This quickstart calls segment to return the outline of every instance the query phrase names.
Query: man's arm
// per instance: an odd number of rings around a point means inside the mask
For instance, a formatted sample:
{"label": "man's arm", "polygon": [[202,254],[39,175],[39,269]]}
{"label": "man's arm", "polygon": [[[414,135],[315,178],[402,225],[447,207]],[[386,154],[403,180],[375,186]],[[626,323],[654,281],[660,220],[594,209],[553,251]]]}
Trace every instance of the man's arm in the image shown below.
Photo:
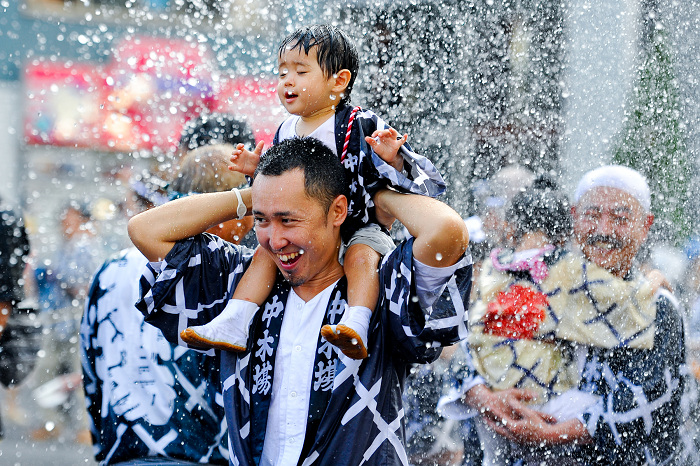
{"label": "man's arm", "polygon": [[[398,219],[408,228],[413,238],[402,243],[384,259],[380,267],[380,301],[382,310],[374,313],[385,321],[381,327],[390,341],[393,354],[404,363],[424,363],[434,361],[438,356],[442,347],[453,344],[467,336],[465,316],[471,282],[471,257],[466,253],[468,234],[465,225],[457,213],[443,203],[424,196],[397,193],[392,191],[381,191],[375,197],[377,219],[386,224],[386,220]],[[433,296],[428,300],[420,299],[419,264],[423,270],[432,267],[432,271],[425,272],[433,277]]]}
{"label": "man's arm", "polygon": [[469,237],[466,225],[459,215],[447,205],[430,197],[424,196],[403,194],[390,190],[382,190],[375,195],[374,200],[378,219],[384,223],[383,219],[396,218],[405,226],[414,238],[413,253],[414,257],[423,264],[435,267],[447,267],[455,264],[463,256],[467,249]]}
{"label": "man's arm", "polygon": [[585,444],[593,441],[582,422],[576,418],[558,423],[550,416],[527,407],[526,403],[534,399],[536,395],[535,391],[515,388],[498,391],[493,391],[485,385],[474,367],[468,352],[454,386],[439,402],[438,409],[447,418],[464,419],[479,415],[495,432],[517,443],[538,443],[553,445],[569,443]]}
{"label": "man's arm", "polygon": [[[179,199],[141,213],[132,218],[129,222],[128,227],[129,236],[136,247],[151,261],[158,261],[164,259],[177,241],[191,237],[203,232],[213,226],[237,217],[238,200],[236,195],[232,190],[214,193],[198,194]],[[241,198],[250,212],[251,206],[251,192],[250,188],[240,190]]]}

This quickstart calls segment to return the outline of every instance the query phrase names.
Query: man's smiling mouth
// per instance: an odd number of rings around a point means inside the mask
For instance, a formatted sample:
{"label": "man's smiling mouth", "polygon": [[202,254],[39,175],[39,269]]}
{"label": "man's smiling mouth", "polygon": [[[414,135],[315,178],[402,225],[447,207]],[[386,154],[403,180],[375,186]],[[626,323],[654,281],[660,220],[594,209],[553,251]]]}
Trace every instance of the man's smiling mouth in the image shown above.
{"label": "man's smiling mouth", "polygon": [[304,254],[304,250],[302,249],[299,251],[286,254],[276,254],[282,264],[287,266],[292,265]]}

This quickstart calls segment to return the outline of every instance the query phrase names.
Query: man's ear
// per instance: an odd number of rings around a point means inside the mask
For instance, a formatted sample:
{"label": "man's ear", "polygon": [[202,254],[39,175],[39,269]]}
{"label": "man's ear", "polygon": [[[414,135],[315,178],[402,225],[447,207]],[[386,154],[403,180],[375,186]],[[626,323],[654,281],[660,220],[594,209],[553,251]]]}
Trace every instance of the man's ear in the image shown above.
{"label": "man's ear", "polygon": [[336,82],[332,88],[332,92],[336,93],[340,93],[345,92],[350,82],[352,75],[350,71],[346,69],[341,69],[338,73],[334,73],[333,77]]}
{"label": "man's ear", "polygon": [[329,212],[329,218],[332,222],[334,226],[339,227],[346,220],[347,214],[348,202],[346,196],[342,195],[338,195],[333,201],[330,207]]}
{"label": "man's ear", "polygon": [[649,231],[654,221],[655,217],[653,213],[648,213],[650,214],[647,214],[644,224],[646,230]]}

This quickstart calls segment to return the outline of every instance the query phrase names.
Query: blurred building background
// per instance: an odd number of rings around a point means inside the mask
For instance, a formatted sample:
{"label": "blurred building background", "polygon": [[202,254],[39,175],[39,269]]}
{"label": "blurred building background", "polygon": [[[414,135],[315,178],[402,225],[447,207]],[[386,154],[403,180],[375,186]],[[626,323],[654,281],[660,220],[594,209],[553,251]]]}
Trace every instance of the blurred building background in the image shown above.
{"label": "blurred building background", "polygon": [[[0,195],[31,213],[41,210],[35,204],[58,202],[67,186],[73,198],[82,196],[80,183],[109,190],[111,173],[127,161],[145,165],[168,158],[179,124],[203,109],[244,111],[255,123],[258,137],[273,130],[282,112],[273,98],[255,113],[249,103],[264,94],[273,94],[276,44],[281,36],[304,22],[335,21],[351,32],[362,46],[363,65],[355,103],[372,108],[408,135],[424,153],[439,162],[452,186],[448,201],[466,217],[477,209],[472,187],[505,165],[518,162],[536,171],[553,170],[569,190],[585,170],[615,160],[640,165],[655,185],[666,190],[654,204],[661,217],[669,217],[666,236],[687,235],[697,222],[694,188],[699,148],[697,62],[694,57],[700,43],[697,8],[688,0],[607,0],[603,2],[546,0],[471,1],[445,0],[394,2],[357,0],[341,3],[319,0],[294,3],[259,0],[106,0],[77,2],[65,0],[5,0],[0,6],[0,141],[3,145]],[[663,137],[673,141],[650,153],[638,148]],[[634,117],[640,111],[657,119]],[[642,134],[654,131],[645,142]]]}

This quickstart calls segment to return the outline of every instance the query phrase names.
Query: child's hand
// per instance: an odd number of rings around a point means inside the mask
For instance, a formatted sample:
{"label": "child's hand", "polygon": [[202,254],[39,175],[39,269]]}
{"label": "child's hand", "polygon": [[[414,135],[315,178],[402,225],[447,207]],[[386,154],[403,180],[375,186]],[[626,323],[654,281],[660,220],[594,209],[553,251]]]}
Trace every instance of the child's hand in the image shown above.
{"label": "child's hand", "polygon": [[664,288],[673,293],[674,291],[672,286],[669,281],[666,277],[659,269],[653,269],[646,273],[646,277],[650,284],[652,288],[654,295],[660,288]]}
{"label": "child's hand", "polygon": [[398,171],[402,171],[404,159],[399,153],[400,148],[407,140],[407,133],[400,137],[398,132],[392,128],[384,130],[376,130],[372,135],[365,138],[367,143],[371,146],[374,151],[379,157]]}
{"label": "child's hand", "polygon": [[231,163],[228,168],[233,171],[237,171],[245,175],[252,177],[259,163],[264,145],[262,141],[258,143],[253,152],[246,149],[242,143],[237,144],[236,148],[233,153],[230,159]]}

